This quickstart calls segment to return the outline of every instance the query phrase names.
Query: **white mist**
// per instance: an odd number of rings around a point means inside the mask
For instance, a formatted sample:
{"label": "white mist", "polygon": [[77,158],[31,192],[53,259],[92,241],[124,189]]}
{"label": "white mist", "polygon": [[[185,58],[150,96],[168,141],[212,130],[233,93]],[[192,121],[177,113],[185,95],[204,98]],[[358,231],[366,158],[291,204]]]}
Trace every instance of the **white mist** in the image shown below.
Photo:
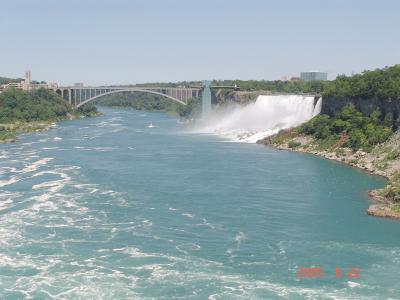
{"label": "white mist", "polygon": [[321,109],[322,99],[318,100],[314,107],[314,96],[288,95],[272,95],[268,96],[259,96],[256,101],[245,106],[238,105],[234,105],[218,110],[212,112],[206,119],[202,120],[201,124],[196,124],[195,131],[200,133],[217,134],[238,142],[254,143],[265,137],[276,133],[280,130],[300,125],[320,113]]}

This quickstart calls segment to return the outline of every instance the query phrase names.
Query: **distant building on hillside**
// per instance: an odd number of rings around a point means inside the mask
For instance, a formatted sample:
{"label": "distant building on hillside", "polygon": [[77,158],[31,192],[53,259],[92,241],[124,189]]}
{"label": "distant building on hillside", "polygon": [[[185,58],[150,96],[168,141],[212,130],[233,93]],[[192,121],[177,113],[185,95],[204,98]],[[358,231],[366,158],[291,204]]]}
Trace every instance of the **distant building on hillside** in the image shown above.
{"label": "distant building on hillside", "polygon": [[292,77],[291,76],[290,81],[300,81],[300,77]]}
{"label": "distant building on hillside", "polygon": [[307,72],[301,72],[300,77],[301,80],[304,81],[326,81],[327,79],[327,73],[325,72],[314,71],[311,71]]}
{"label": "distant building on hillside", "polygon": [[40,83],[36,81],[32,81],[31,78],[31,71],[26,69],[25,74],[25,79],[18,83],[14,82],[13,82],[6,84],[0,86],[1,91],[2,90],[11,89],[18,89],[26,91],[42,88],[49,89],[53,89],[57,87],[59,85],[56,83],[47,83],[43,81]]}

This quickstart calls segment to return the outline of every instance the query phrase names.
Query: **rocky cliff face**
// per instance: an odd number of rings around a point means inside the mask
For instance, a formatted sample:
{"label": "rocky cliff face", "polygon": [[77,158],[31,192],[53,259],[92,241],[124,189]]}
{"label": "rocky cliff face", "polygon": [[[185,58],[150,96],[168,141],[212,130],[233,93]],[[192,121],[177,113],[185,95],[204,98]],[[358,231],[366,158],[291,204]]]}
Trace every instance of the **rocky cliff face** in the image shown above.
{"label": "rocky cliff face", "polygon": [[366,115],[371,114],[375,109],[379,108],[383,114],[393,113],[393,119],[396,120],[398,119],[400,111],[400,101],[391,99],[383,100],[375,98],[371,99],[358,99],[336,98],[323,98],[322,105],[321,114],[325,114],[332,115],[339,111],[345,106],[349,104],[354,104],[357,109]]}
{"label": "rocky cliff face", "polygon": [[238,91],[220,90],[216,90],[213,94],[213,103],[217,104],[222,104],[232,102],[236,103],[245,104],[256,100],[259,95],[265,95],[269,93],[265,91]]}

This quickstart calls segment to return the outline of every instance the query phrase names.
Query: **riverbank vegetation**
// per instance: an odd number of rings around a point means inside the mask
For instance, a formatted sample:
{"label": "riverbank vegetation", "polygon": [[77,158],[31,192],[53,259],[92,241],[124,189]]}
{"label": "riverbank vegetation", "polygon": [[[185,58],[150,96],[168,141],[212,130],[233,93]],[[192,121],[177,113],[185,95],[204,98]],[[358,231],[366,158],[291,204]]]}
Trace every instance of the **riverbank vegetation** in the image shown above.
{"label": "riverbank vegetation", "polygon": [[188,100],[188,102],[186,106],[181,105],[179,106],[177,111],[179,115],[181,118],[190,119],[194,118],[200,114],[201,112],[201,99],[196,97]]}
{"label": "riverbank vegetation", "polygon": [[74,109],[63,99],[55,93],[45,89],[41,89],[30,91],[25,91],[10,89],[0,94],[0,140],[5,141],[12,141],[15,137],[15,132],[35,131],[44,129],[48,124],[65,119],[71,119],[83,116],[93,116],[99,113],[94,105],[85,105],[78,109]]}
{"label": "riverbank vegetation", "polygon": [[348,147],[355,151],[361,149],[368,152],[372,150],[373,146],[385,142],[389,138],[393,131],[393,113],[388,113],[384,116],[378,108],[369,117],[356,110],[355,105],[347,105],[339,112],[333,116],[323,115],[319,115],[308,122],[300,126],[298,130],[300,134],[310,135],[314,137],[319,144],[321,149],[326,149],[339,146]]}

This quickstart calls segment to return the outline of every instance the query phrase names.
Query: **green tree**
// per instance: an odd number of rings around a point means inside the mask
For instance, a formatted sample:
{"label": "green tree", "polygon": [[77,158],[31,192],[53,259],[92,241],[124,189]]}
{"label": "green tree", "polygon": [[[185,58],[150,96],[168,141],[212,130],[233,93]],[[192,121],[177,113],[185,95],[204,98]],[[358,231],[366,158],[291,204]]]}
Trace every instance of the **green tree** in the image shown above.
{"label": "green tree", "polygon": [[393,113],[391,112],[387,112],[389,113],[386,113],[383,123],[384,126],[388,127],[392,127],[393,125]]}
{"label": "green tree", "polygon": [[378,108],[374,110],[370,115],[371,121],[375,124],[380,124],[382,116],[381,110]]}

